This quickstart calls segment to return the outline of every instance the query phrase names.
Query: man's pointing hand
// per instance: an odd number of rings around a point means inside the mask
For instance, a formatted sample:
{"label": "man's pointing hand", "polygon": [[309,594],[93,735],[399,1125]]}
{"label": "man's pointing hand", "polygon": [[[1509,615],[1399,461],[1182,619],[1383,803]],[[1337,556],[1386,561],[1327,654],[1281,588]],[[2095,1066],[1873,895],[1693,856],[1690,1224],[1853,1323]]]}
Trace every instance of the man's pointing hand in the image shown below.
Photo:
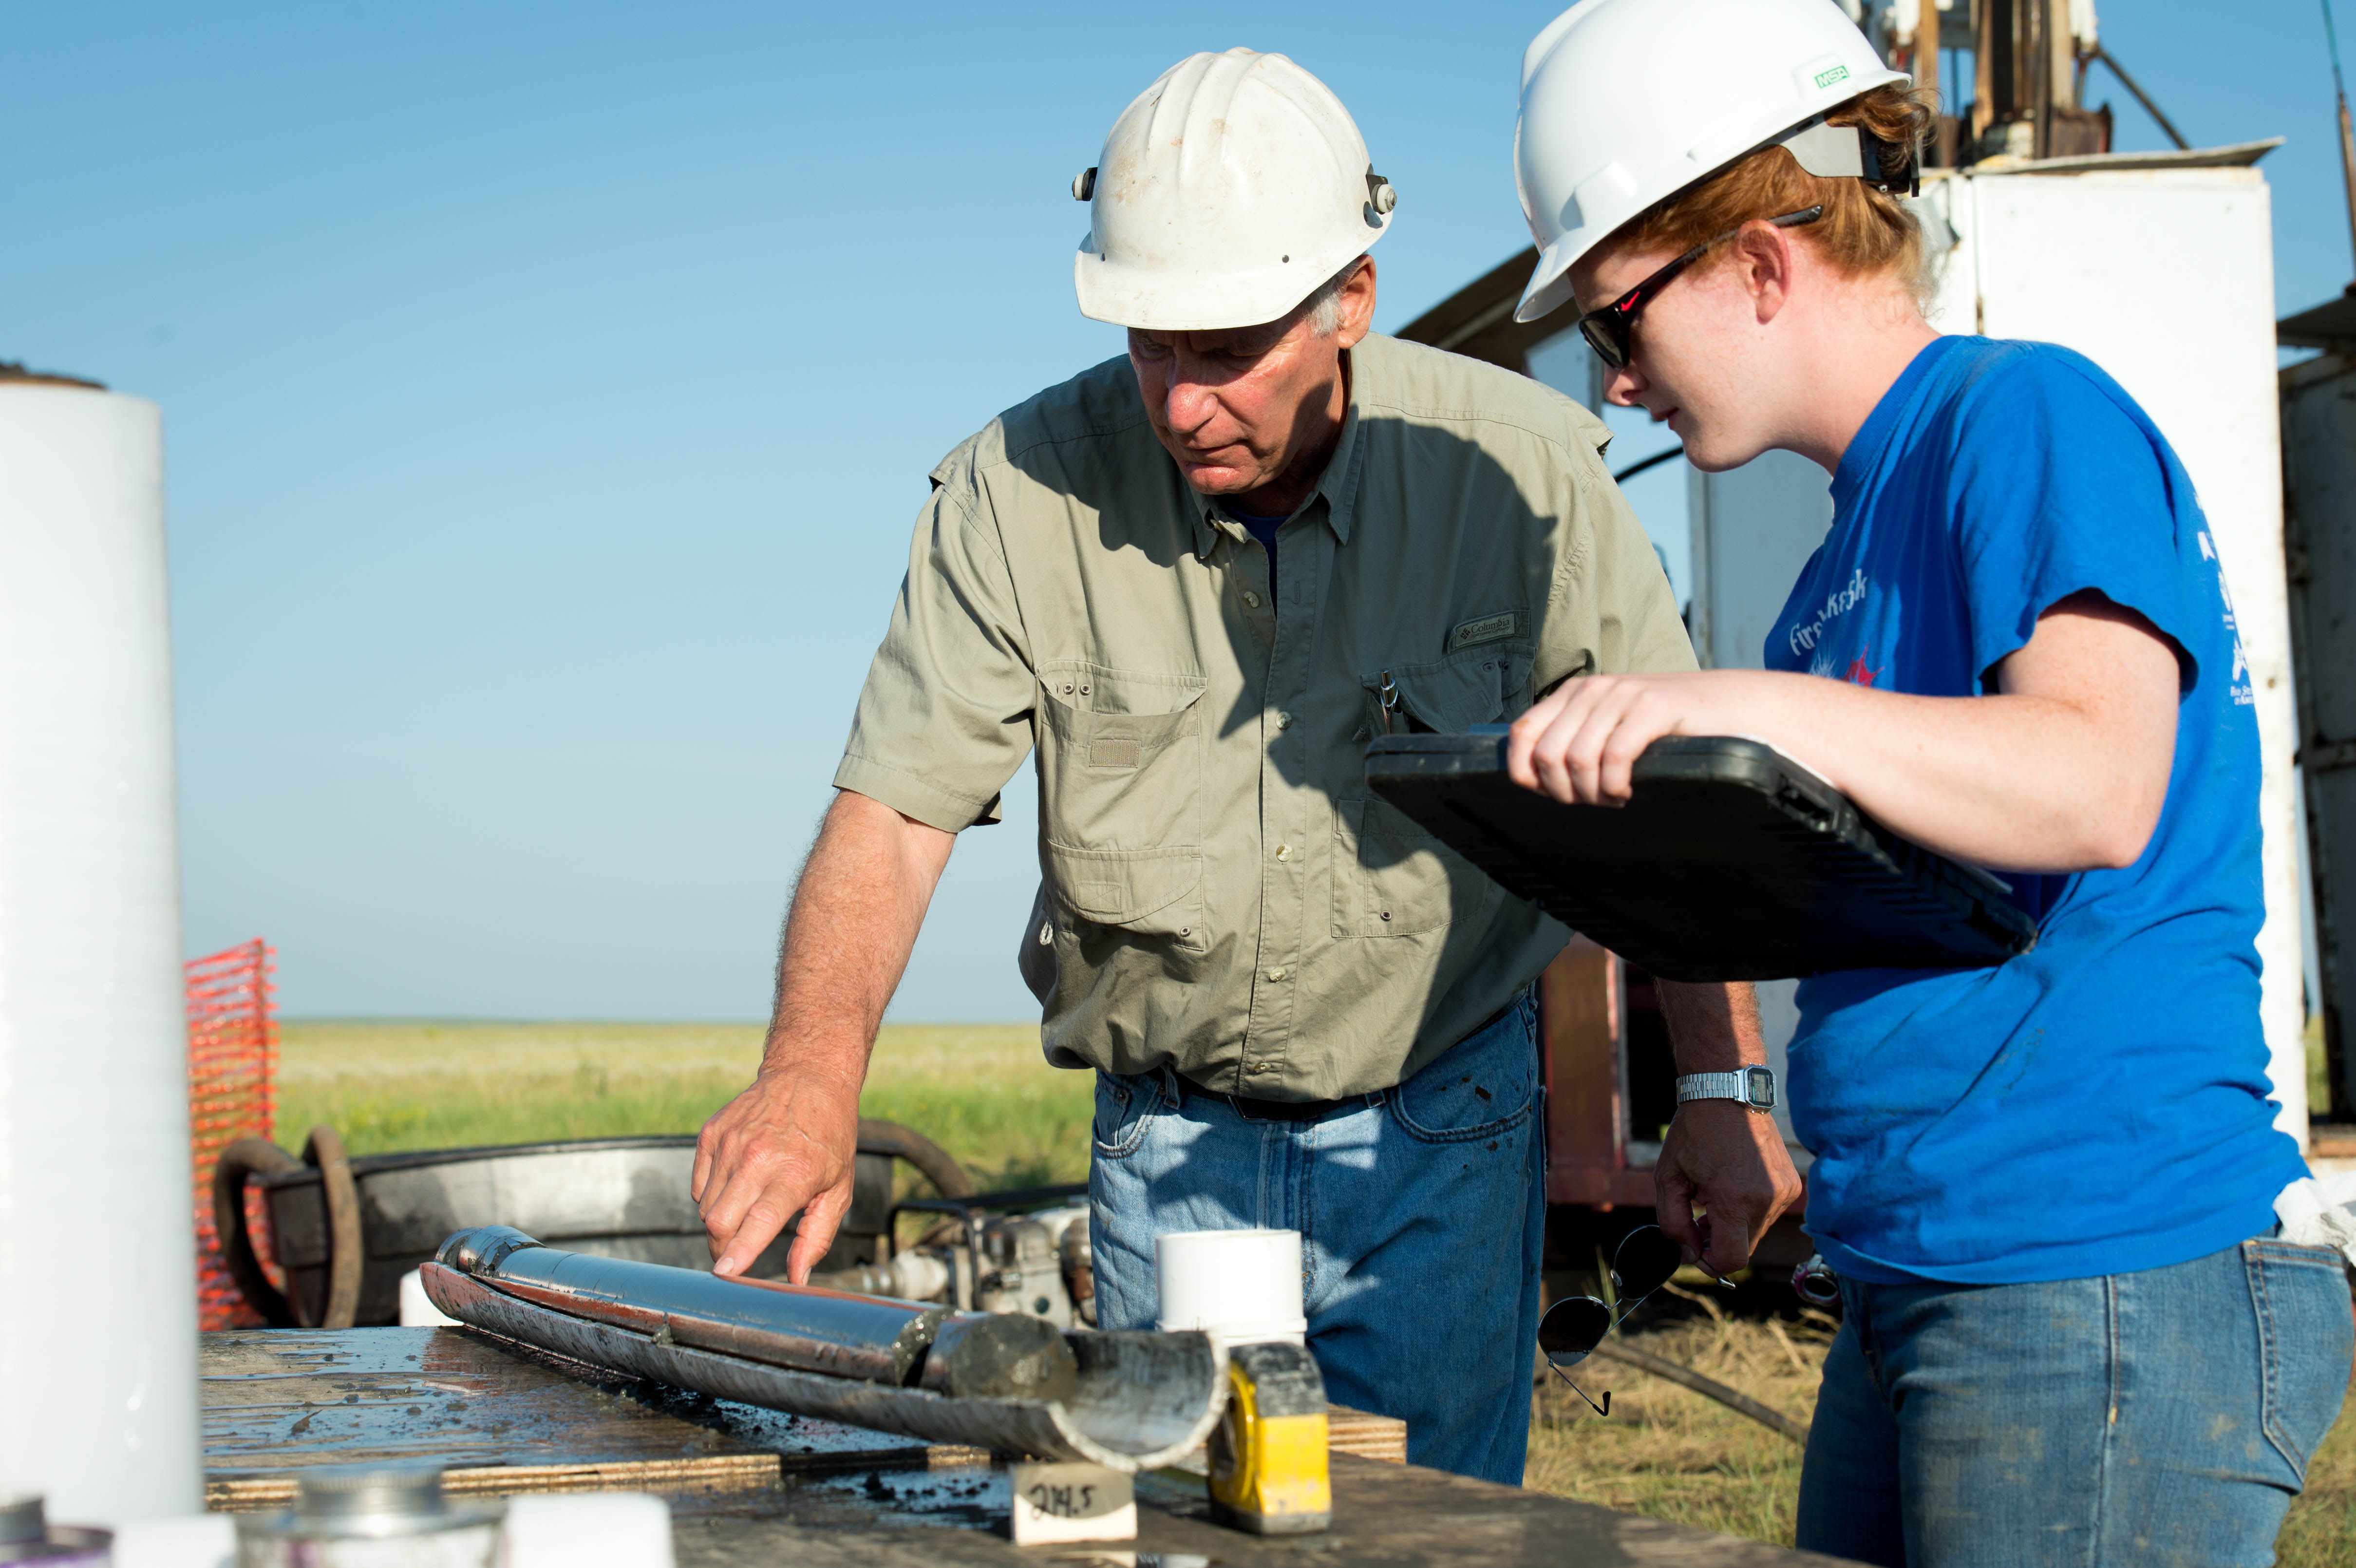
{"label": "man's pointing hand", "polygon": [[858,1090],[829,1085],[819,1074],[764,1071],[754,1083],[712,1117],[699,1135],[691,1184],[714,1258],[713,1273],[742,1274],[798,1212],[801,1217],[788,1258],[788,1277],[802,1283],[829,1248],[851,1202],[857,1142]]}

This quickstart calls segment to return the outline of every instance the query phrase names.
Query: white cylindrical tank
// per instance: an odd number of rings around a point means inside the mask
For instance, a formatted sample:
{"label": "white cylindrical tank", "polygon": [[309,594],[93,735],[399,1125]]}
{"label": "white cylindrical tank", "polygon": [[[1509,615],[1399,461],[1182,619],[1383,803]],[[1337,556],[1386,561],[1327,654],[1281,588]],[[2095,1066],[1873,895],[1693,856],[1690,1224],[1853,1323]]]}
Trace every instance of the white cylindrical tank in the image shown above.
{"label": "white cylindrical tank", "polygon": [[0,1488],[47,1493],[51,1520],[104,1525],[202,1510],[198,1413],[193,1247],[159,412],[152,403],[79,386],[0,381]]}

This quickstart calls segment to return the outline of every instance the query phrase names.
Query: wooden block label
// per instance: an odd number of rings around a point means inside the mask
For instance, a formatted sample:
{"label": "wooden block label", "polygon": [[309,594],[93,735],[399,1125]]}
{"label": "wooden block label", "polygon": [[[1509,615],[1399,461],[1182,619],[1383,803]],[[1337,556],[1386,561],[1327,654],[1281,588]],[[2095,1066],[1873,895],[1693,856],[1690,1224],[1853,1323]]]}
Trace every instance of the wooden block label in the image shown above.
{"label": "wooden block label", "polygon": [[1012,1485],[1011,1536],[1015,1544],[1132,1540],[1137,1533],[1137,1518],[1132,1477],[1100,1466],[1077,1463],[1019,1463],[1009,1467]]}

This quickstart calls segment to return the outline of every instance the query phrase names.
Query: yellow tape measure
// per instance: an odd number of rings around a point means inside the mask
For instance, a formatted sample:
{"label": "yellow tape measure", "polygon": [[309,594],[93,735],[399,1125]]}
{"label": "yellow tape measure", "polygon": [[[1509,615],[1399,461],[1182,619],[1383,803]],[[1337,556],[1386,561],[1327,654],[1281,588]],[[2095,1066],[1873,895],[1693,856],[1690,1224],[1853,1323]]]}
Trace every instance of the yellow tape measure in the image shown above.
{"label": "yellow tape measure", "polygon": [[1288,1344],[1258,1344],[1235,1347],[1229,1358],[1229,1398],[1220,1423],[1209,1442],[1209,1493],[1214,1519],[1222,1524],[1260,1534],[1308,1533],[1328,1529],[1332,1515],[1326,1402],[1321,1373],[1306,1348]]}

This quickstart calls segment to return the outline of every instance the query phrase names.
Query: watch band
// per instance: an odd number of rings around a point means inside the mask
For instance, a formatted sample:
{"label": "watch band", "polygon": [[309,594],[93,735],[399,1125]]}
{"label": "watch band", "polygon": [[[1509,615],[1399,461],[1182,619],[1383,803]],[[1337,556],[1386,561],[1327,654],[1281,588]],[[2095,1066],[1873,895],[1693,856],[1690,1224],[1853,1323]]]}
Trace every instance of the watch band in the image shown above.
{"label": "watch band", "polygon": [[1697,1100],[1732,1100],[1759,1111],[1772,1111],[1777,1103],[1776,1084],[1772,1069],[1757,1065],[1732,1071],[1708,1072],[1682,1075],[1676,1080],[1678,1103]]}

